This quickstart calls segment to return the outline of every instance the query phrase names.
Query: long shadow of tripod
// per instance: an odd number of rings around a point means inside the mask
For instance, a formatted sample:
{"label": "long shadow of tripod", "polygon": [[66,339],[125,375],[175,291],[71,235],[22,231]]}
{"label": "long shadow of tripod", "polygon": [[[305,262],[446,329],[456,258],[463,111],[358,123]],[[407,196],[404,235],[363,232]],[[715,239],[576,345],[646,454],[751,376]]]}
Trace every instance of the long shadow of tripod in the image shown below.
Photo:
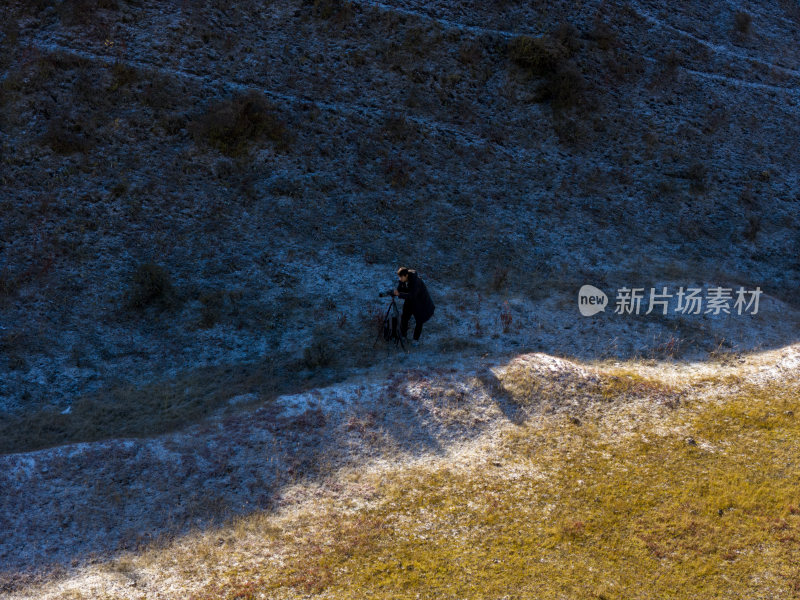
{"label": "long shadow of tripod", "polygon": [[400,316],[400,312],[397,305],[396,298],[391,292],[380,293],[380,297],[391,296],[391,301],[383,320],[380,329],[373,345],[373,349],[378,340],[382,335],[385,341],[394,342],[395,346],[399,345],[406,353],[407,350],[399,332],[398,325]]}

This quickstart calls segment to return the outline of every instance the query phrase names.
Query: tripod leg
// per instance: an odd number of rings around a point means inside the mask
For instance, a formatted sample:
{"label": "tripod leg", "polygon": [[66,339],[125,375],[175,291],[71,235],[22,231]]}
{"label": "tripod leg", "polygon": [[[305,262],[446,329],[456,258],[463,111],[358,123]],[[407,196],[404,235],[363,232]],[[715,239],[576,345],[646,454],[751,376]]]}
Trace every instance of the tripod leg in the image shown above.
{"label": "tripod leg", "polygon": [[379,331],[373,344],[373,348],[374,348],[383,331],[383,325],[386,320],[387,319],[392,308],[392,307],[391,303],[389,307],[387,310],[383,320],[381,321]]}

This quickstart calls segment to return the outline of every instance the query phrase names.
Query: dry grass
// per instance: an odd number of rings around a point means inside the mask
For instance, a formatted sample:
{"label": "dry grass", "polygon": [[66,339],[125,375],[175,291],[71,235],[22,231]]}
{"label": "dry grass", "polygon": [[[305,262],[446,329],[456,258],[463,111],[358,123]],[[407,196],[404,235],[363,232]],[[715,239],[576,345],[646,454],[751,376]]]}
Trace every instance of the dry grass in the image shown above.
{"label": "dry grass", "polygon": [[0,426],[0,453],[29,451],[73,442],[125,437],[145,437],[174,431],[208,416],[216,410],[222,408],[231,397],[252,392],[262,400],[302,384],[285,364],[263,363],[241,366],[226,365],[200,368],[172,379],[165,379],[141,386],[123,382],[109,385],[94,393],[84,395],[76,400],[67,414],[49,407],[20,414],[4,414]]}
{"label": "dry grass", "polygon": [[[797,496],[800,384],[789,382],[739,386],[736,390],[666,409],[640,399],[673,387],[638,373],[630,365],[593,382],[601,397],[627,397],[631,402],[595,404],[582,421],[556,414],[496,432],[491,440],[458,460],[443,458],[408,467],[340,473],[334,488],[356,490],[355,494],[324,495],[305,509],[277,515],[264,513],[241,518],[222,529],[188,536],[178,543],[137,556],[124,557],[107,568],[130,578],[167,575],[170,597],[216,598],[467,598],[508,597],[563,598],[797,598],[800,594],[800,571],[794,558],[800,549],[800,507]],[[708,383],[721,386],[725,380],[692,380],[698,391]]]}
{"label": "dry grass", "polygon": [[579,401],[583,405],[594,402],[621,402],[642,399],[655,403],[659,402],[674,408],[686,393],[686,389],[663,381],[656,377],[642,374],[634,363],[624,367],[604,366],[593,372],[581,373],[567,370],[555,377],[547,373],[537,372],[524,363],[512,362],[500,377],[500,384],[512,397],[514,401],[523,406],[537,404],[547,407],[564,404],[564,400]]}
{"label": "dry grass", "polygon": [[273,595],[291,589],[332,598],[491,597],[520,594],[536,598],[667,597],[672,594],[696,598],[795,597],[800,587],[800,571],[792,559],[800,544],[800,514],[793,482],[800,473],[788,460],[797,452],[798,421],[793,415],[800,407],[797,386],[753,387],[730,401],[676,414],[671,425],[680,427],[680,434],[657,435],[645,428],[637,436],[616,437],[617,421],[603,419],[577,427],[572,422],[553,419],[543,428],[527,426],[505,432],[502,454],[463,472],[444,466],[393,474],[377,506],[348,519],[333,509],[312,517],[281,539],[297,553],[282,568],[262,570],[240,585],[214,590],[237,594],[247,588]]}

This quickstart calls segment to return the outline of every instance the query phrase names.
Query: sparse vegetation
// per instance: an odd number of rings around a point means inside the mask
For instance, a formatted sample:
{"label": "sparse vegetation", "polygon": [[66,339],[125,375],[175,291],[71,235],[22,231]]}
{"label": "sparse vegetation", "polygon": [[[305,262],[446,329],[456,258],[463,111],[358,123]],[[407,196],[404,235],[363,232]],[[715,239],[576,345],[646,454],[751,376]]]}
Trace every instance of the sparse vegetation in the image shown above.
{"label": "sparse vegetation", "polygon": [[537,101],[548,101],[555,110],[575,107],[583,102],[586,86],[583,76],[574,64],[568,63],[547,79],[538,89]]}
{"label": "sparse vegetation", "polygon": [[115,62],[111,67],[111,85],[108,89],[109,92],[115,92],[122,88],[127,87],[139,80],[139,74],[137,70],[127,64],[120,62]]}
{"label": "sparse vegetation", "polygon": [[[114,437],[147,436],[171,431],[206,416],[234,393],[236,389],[246,387],[246,378],[231,377],[231,368],[205,368],[193,374],[186,374],[175,380],[155,382],[144,386],[122,383],[76,399],[67,414],[52,408],[30,411],[24,414],[4,414],[0,422],[0,453],[29,451],[76,441],[93,441]],[[218,385],[223,379],[234,385],[226,389]]]}

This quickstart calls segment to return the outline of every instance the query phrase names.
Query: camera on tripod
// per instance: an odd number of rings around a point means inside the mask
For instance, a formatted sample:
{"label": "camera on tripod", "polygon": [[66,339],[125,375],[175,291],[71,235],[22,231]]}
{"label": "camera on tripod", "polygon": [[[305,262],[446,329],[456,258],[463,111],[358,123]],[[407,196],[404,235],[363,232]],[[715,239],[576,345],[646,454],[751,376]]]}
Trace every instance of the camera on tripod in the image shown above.
{"label": "camera on tripod", "polygon": [[404,351],[407,351],[404,343],[399,331],[399,326],[400,314],[394,294],[394,289],[380,292],[378,297],[392,297],[391,301],[382,321],[381,326],[373,346],[373,347],[382,336],[385,341],[394,342],[395,346],[399,345]]}

